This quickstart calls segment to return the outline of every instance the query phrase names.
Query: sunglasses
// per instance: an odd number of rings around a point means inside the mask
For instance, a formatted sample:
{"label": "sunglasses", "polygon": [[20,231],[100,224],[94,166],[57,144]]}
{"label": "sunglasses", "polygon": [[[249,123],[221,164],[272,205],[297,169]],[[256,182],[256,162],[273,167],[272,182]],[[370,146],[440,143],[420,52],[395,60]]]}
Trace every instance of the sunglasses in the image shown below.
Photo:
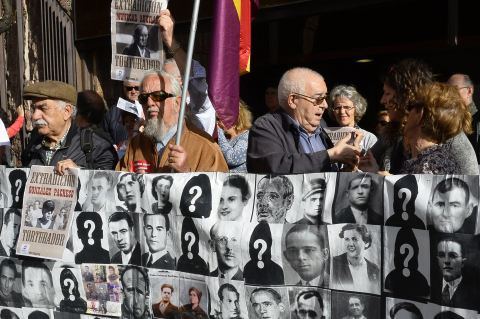
{"label": "sunglasses", "polygon": [[136,90],[134,91],[139,91],[139,86],[125,86],[125,89],[130,92],[131,91],[134,89]]}
{"label": "sunglasses", "polygon": [[422,108],[424,107],[423,104],[419,103],[415,103],[415,104],[408,105],[407,110],[408,108],[409,113],[413,108]]}
{"label": "sunglasses", "polygon": [[382,120],[384,121],[378,121],[377,124],[380,124],[382,127],[387,125],[388,123],[389,122]]}
{"label": "sunglasses", "polygon": [[175,97],[175,95],[166,92],[162,90],[161,91],[157,91],[149,93],[143,93],[138,96],[138,100],[140,104],[144,104],[147,103],[149,96],[153,101],[157,102],[161,102],[164,101],[168,98],[171,97]]}

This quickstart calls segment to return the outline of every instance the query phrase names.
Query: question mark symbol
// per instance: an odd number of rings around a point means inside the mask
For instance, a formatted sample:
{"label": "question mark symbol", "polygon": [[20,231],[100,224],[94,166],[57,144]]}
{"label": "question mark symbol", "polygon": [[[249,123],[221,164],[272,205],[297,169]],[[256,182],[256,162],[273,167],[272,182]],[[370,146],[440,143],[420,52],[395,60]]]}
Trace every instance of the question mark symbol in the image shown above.
{"label": "question mark symbol", "polygon": [[263,269],[264,267],[264,262],[262,261],[262,257],[265,252],[267,249],[267,243],[262,239],[257,239],[254,243],[254,245],[253,245],[255,249],[258,249],[260,245],[261,248],[258,254],[258,258],[259,260],[257,263],[258,268]]}
{"label": "question mark symbol", "polygon": [[15,182],[15,186],[17,187],[16,192],[15,202],[18,202],[19,200],[19,196],[18,196],[20,189],[22,185],[22,181],[21,179],[17,179]]}
{"label": "question mark symbol", "polygon": [[408,213],[406,211],[406,206],[410,200],[411,198],[411,191],[407,188],[401,188],[398,192],[398,197],[401,198],[403,197],[403,194],[405,194],[405,198],[402,206],[403,210],[402,217],[403,220],[407,221],[409,217]]}
{"label": "question mark symbol", "polygon": [[191,205],[189,207],[189,211],[193,213],[194,212],[196,208],[195,205],[196,200],[200,197],[201,197],[202,193],[202,189],[198,186],[194,186],[189,190],[189,194],[194,194],[192,193],[196,192],[195,196],[193,197],[191,201]]}
{"label": "question mark symbol", "polygon": [[405,267],[402,272],[405,277],[409,277],[410,275],[410,271],[408,268],[408,264],[411,259],[412,259],[414,252],[413,247],[409,244],[403,244],[400,248],[400,252],[402,255],[406,253],[405,249],[406,250],[408,250],[408,254],[404,261],[404,267]]}
{"label": "question mark symbol", "polygon": [[92,234],[95,229],[95,225],[93,221],[91,220],[86,220],[84,224],[84,228],[90,228],[88,232],[88,238],[89,236],[88,243],[89,245],[93,245],[94,243],[94,239],[92,238]]}
{"label": "question mark symbol", "polygon": [[[187,232],[184,237],[187,242],[190,240],[189,244],[188,245],[188,253],[187,255],[190,260],[193,259],[193,255],[191,251],[191,248],[195,242],[195,235],[191,232]],[[197,185],[196,187],[198,187]]]}
{"label": "question mark symbol", "polygon": [[72,279],[68,278],[69,279],[65,279],[63,283],[65,285],[63,286],[69,287],[69,291],[68,289],[70,295],[69,298],[72,302],[73,301],[75,300],[75,296],[72,293],[74,287],[74,283]]}

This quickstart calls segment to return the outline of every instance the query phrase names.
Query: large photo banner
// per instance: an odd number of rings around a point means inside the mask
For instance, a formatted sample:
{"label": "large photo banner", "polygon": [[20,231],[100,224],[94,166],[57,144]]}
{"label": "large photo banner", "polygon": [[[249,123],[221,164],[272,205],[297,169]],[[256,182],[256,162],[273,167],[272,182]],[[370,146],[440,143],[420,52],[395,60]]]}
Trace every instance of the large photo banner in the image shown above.
{"label": "large photo banner", "polygon": [[60,176],[54,172],[52,167],[34,166],[30,170],[30,174],[25,187],[25,192],[23,200],[22,216],[16,254],[21,255],[62,260],[67,241],[77,196],[77,182],[79,169],[73,168],[69,168],[66,174]]}
{"label": "large photo banner", "polygon": [[111,3],[111,33],[112,51],[111,78],[115,80],[126,81],[134,81],[139,82],[143,77],[144,72],[150,69],[161,69],[163,65],[163,44],[160,31],[157,24],[157,16],[160,11],[167,9],[168,0],[113,0]]}

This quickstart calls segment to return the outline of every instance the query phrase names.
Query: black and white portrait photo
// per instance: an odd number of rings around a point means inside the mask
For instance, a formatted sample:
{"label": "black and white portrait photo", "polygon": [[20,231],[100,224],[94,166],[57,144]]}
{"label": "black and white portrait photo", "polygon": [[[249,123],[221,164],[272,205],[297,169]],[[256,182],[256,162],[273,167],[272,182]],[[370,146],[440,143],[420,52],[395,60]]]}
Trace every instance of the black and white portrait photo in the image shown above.
{"label": "black and white portrait photo", "polygon": [[[8,178],[10,194],[10,199],[9,201],[10,205],[4,207],[16,208],[18,209],[22,208],[23,201],[27,176],[29,172],[29,169],[23,168],[24,169],[17,168],[13,169],[7,168],[6,171]],[[0,203],[2,201],[0,198]]]}
{"label": "black and white portrait photo", "polygon": [[114,187],[119,174],[114,172],[108,171],[94,171],[92,178],[88,181],[87,190],[88,194],[85,202],[83,206],[83,212],[113,212],[117,211],[115,203]]}
{"label": "black and white portrait photo", "polygon": [[25,307],[22,309],[23,313],[23,318],[26,319],[53,319],[54,317],[54,313],[53,309],[38,307],[40,308],[27,308]]}
{"label": "black and white portrait photo", "polygon": [[75,264],[90,263],[97,263],[106,264],[110,263],[108,237],[108,228],[105,221],[105,217],[104,213],[88,212],[75,212],[71,231],[73,239],[73,244],[75,255]]}
{"label": "black and white portrait photo", "polygon": [[208,291],[205,281],[205,277],[196,275],[186,274],[180,274],[180,281],[179,298],[180,302],[179,311],[182,312],[181,317],[187,319],[199,319],[197,318],[207,319],[209,311],[208,302],[209,298]]}
{"label": "black and white portrait photo", "polygon": [[208,266],[206,260],[208,260],[209,253],[208,248],[208,240],[202,226],[202,220],[200,219],[187,217],[182,219],[180,216],[177,220],[177,223],[181,225],[181,231],[176,233],[181,235],[179,239],[181,251],[177,264],[177,270],[193,274],[208,276],[209,272]]}
{"label": "black and white portrait photo", "polygon": [[283,287],[266,287],[246,286],[247,296],[248,319],[261,319],[265,318],[274,319],[290,319],[290,314],[289,301],[287,289]]}
{"label": "black and white portrait photo", "polygon": [[406,318],[413,319],[425,319],[429,318],[429,312],[427,304],[408,300],[390,298],[386,298],[386,318],[391,319],[402,319]]}
{"label": "black and white portrait photo", "polygon": [[380,226],[372,225],[346,224],[339,224],[335,225],[328,225],[329,238],[332,257],[332,270],[330,287],[336,289],[380,294],[381,277],[380,279],[381,241]]}
{"label": "black and white portrait photo", "polygon": [[218,204],[217,215],[219,220],[228,221],[240,221],[249,220],[252,212],[254,199],[252,198],[255,185],[255,175],[231,175],[224,173],[217,173],[217,179],[223,180],[221,191],[218,189],[219,192],[213,192],[215,200]]}
{"label": "black and white portrait photo", "polygon": [[337,188],[333,220],[337,224],[348,223],[365,225],[363,224],[382,225],[384,221],[383,212],[383,176],[377,174],[361,173],[356,173],[352,174],[339,174]]}
{"label": "black and white portrait photo", "polygon": [[296,224],[317,225],[323,224],[323,217],[325,205],[326,182],[324,178],[317,178],[309,181],[307,185],[304,187],[303,192],[301,198],[302,202],[301,211],[303,211],[302,217],[295,222]]}
{"label": "black and white portrait photo", "polygon": [[261,285],[281,285],[285,284],[284,274],[282,266],[281,250],[282,248],[281,241],[276,239],[280,239],[282,235],[283,225],[269,224],[266,222],[261,222],[257,224],[244,224],[242,236],[242,248],[244,267],[244,279],[246,284]]}
{"label": "black and white portrait photo", "polygon": [[4,258],[0,260],[0,306],[9,307],[14,307],[18,308],[24,306],[24,302],[21,291],[22,285],[21,273],[22,273],[20,265],[17,259]]}
{"label": "black and white portrait photo", "polygon": [[88,170],[79,170],[78,174],[77,183],[77,202],[76,202],[74,211],[82,211],[84,205],[88,205],[89,203],[88,199],[89,195],[88,184],[91,179],[92,175],[95,172]]}
{"label": "black and white portrait photo", "polygon": [[150,269],[149,274],[151,289],[151,300],[153,317],[158,318],[174,317],[178,314],[179,306],[179,277],[177,272],[159,271]]}
{"label": "black and white portrait photo", "polygon": [[144,247],[146,252],[142,255],[142,266],[151,268],[171,270],[175,270],[175,251],[172,251],[172,235],[170,218],[168,214],[143,214],[143,228],[145,243]]}
{"label": "black and white portrait photo", "polygon": [[384,204],[385,226],[404,227],[404,226],[419,229],[426,229],[426,220],[427,202],[425,199],[429,196],[431,189],[433,180],[433,176],[426,175],[425,177],[416,175],[399,175],[397,176],[387,176],[384,180]]}
{"label": "black and white portrait photo", "polygon": [[94,269],[95,265],[89,264],[83,264],[79,267],[81,267],[82,277],[84,282],[94,282]]}
{"label": "black and white portrait photo", "polygon": [[0,219],[3,215],[3,222],[1,227],[0,246],[0,256],[10,257],[15,255],[16,246],[19,234],[21,219],[21,211],[13,208],[8,209],[4,209],[0,209]]}
{"label": "black and white portrait photo", "polygon": [[159,45],[161,40],[159,37],[159,30],[157,25],[150,25],[130,23],[121,23],[116,23],[117,41],[116,43],[117,47],[117,54],[155,59],[159,59],[159,52],[161,49]]}
{"label": "black and white portrait photo", "polygon": [[449,233],[475,234],[476,230],[478,203],[478,176],[465,176],[459,177],[449,176],[446,178],[442,175],[433,177],[435,183],[428,203],[427,216],[428,229],[435,230],[436,232]]}
{"label": "black and white portrait photo", "polygon": [[16,308],[6,307],[0,306],[0,319],[23,319],[23,313],[21,308]]}
{"label": "black and white portrait photo", "polygon": [[143,197],[145,190],[145,184],[144,175],[140,174],[130,173],[125,173],[120,175],[118,182],[116,186],[117,198],[118,198],[116,210],[115,211],[119,212],[140,213],[144,213],[148,212],[141,206],[145,202]]}
{"label": "black and white portrait photo", "polygon": [[329,287],[330,279],[330,253],[326,226],[315,226],[303,224],[295,225],[284,225],[282,240],[283,258],[283,266],[285,277],[285,283],[290,285],[305,286]]}
{"label": "black and white portrait photo", "polygon": [[242,234],[242,223],[219,220],[210,229],[210,238],[209,243],[211,251],[210,266],[209,276],[230,280],[236,280],[243,281],[242,256],[241,246]]}
{"label": "black and white portrait photo", "polygon": [[455,234],[445,234],[431,233],[431,281],[431,302],[444,306],[478,311],[480,308],[480,292],[477,286],[478,278],[478,259],[475,253],[478,242],[473,235]]}
{"label": "black and white portrait photo", "polygon": [[0,167],[0,208],[8,208],[9,206],[9,199],[7,193],[7,178],[6,169],[3,165],[3,167]]}
{"label": "black and white portrait photo", "polygon": [[[130,264],[137,265],[141,265],[141,259],[142,255],[139,237],[140,239],[142,230],[140,229],[138,220],[143,217],[143,214],[132,214],[125,212],[116,212],[109,215],[107,212],[108,220],[110,262],[113,264],[121,264],[125,265]],[[137,223],[133,222],[137,219]]]}
{"label": "black and white portrait photo", "polygon": [[381,309],[380,298],[375,296],[342,292],[332,292],[332,318],[351,319],[378,319],[382,318],[381,313]]}
{"label": "black and white portrait photo", "polygon": [[108,265],[107,267],[106,265],[107,271],[107,282],[110,283],[117,283],[119,278],[118,271],[118,269],[116,265]]}
{"label": "black and white portrait photo", "polygon": [[290,304],[290,308],[291,312],[290,317],[292,319],[331,319],[331,291],[312,287],[293,287],[288,289]]}
{"label": "black and white portrait photo", "polygon": [[211,278],[206,278],[209,291],[211,292],[210,297],[211,302],[210,315],[217,319],[244,319],[248,318],[248,312],[245,300],[245,288],[243,282],[234,282],[222,279],[210,277]]}
{"label": "black and white portrait photo", "polygon": [[384,287],[386,291],[427,298],[430,294],[430,253],[428,231],[415,229],[408,227],[396,228],[398,227],[385,227],[385,247],[384,252],[385,264],[384,274],[386,275]]}
{"label": "black and white portrait photo", "polygon": [[80,274],[80,270],[73,265],[58,263],[56,263],[52,271],[55,289],[57,292],[57,300],[60,300],[58,309],[62,312],[85,313],[87,312],[87,305],[85,293],[82,283],[82,277]]}
{"label": "black and white portrait photo", "polygon": [[154,201],[151,205],[151,213],[156,214],[162,214],[167,215],[171,213],[173,205],[170,200],[170,196],[171,190],[174,180],[172,175],[168,175],[164,174],[160,175],[154,174],[156,175],[148,176],[147,174],[147,184],[148,186],[151,179],[150,192],[152,197]]}
{"label": "black and white portrait photo", "polygon": [[43,308],[53,309],[56,307],[55,302],[55,291],[51,269],[46,263],[36,261],[24,260],[22,263],[22,285],[23,283],[22,292],[26,307]]}
{"label": "black and white portrait photo", "polygon": [[430,318],[437,319],[470,319],[470,318],[474,319],[478,318],[478,314],[476,311],[464,309],[450,307],[442,306],[431,303],[430,302],[428,306],[429,310]]}

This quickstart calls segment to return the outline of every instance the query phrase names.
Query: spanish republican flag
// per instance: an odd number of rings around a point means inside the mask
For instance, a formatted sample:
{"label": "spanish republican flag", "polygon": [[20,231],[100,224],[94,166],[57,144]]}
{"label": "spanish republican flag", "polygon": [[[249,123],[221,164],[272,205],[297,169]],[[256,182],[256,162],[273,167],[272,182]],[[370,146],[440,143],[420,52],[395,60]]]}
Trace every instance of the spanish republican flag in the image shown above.
{"label": "spanish republican flag", "polygon": [[250,71],[251,39],[251,22],[255,17],[258,12],[259,4],[259,0],[215,0],[214,7],[210,45],[209,63],[208,72],[208,89],[209,97],[217,113],[225,126],[229,128],[235,125],[238,120],[239,108],[239,76]]}

